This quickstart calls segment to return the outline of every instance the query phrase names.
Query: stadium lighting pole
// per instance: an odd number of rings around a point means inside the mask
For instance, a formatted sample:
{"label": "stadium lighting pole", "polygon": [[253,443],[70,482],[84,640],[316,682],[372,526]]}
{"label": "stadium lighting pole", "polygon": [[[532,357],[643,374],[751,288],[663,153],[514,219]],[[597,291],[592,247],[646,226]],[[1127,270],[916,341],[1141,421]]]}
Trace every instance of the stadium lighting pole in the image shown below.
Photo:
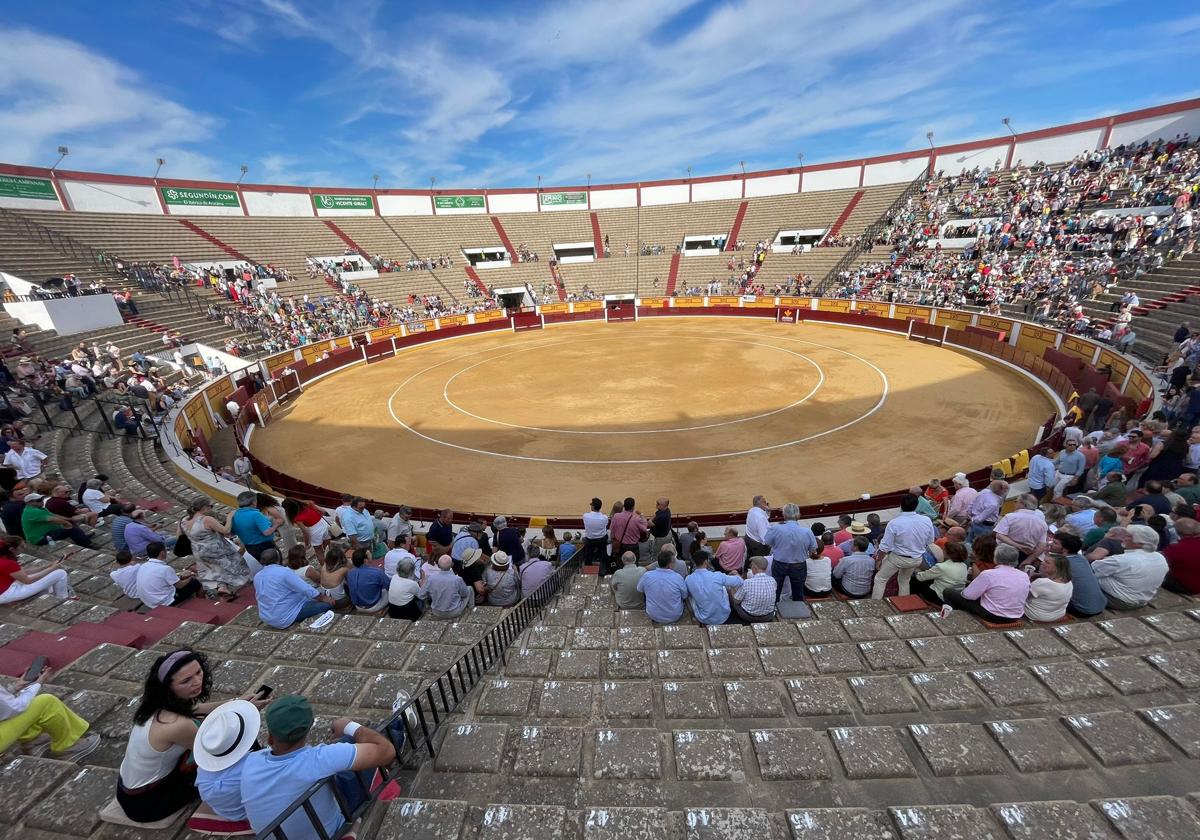
{"label": "stadium lighting pole", "polygon": [[69,153],[69,148],[66,146],[59,146],[57,150],[59,157],[49,169],[53,173],[62,161]]}
{"label": "stadium lighting pole", "polygon": [[248,166],[244,164],[239,166],[240,172],[239,176],[234,186],[239,186],[248,171]]}
{"label": "stadium lighting pole", "polygon": [[377,187],[379,178],[379,176],[376,172],[373,176],[373,191],[377,191]]}
{"label": "stadium lighting pole", "polygon": [[1003,117],[1001,121],[1002,123],[1008,130],[1012,135],[1015,138],[1017,135],[1015,131],[1011,125],[1011,121],[1009,117]]}
{"label": "stadium lighting pole", "polygon": [[153,176],[153,180],[157,183],[158,176],[161,169],[165,163],[165,159],[161,158],[156,158],[156,169]]}
{"label": "stadium lighting pole", "polygon": [[934,132],[930,131],[926,131],[926,138],[930,146],[931,150],[934,148],[933,140]]}

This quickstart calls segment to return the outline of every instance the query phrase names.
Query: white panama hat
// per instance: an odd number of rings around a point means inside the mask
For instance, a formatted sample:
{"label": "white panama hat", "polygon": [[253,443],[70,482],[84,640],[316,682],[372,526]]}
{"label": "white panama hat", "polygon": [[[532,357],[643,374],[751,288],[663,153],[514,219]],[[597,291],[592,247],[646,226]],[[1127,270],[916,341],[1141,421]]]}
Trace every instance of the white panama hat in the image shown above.
{"label": "white panama hat", "polygon": [[251,749],[260,732],[261,712],[250,701],[235,699],[224,703],[208,714],[197,731],[193,748],[193,756],[197,766],[208,771],[219,771],[231,767],[243,758]]}

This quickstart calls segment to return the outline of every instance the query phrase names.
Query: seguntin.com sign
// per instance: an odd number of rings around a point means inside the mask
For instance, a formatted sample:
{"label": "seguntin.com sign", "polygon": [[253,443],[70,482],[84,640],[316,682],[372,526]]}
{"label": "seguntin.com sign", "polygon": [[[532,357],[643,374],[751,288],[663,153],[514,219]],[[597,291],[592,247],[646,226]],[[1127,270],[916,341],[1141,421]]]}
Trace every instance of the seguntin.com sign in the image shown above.
{"label": "seguntin.com sign", "polygon": [[168,205],[189,206],[240,207],[240,203],[236,192],[231,190],[211,189],[193,189],[174,187],[161,187],[160,191],[164,201]]}

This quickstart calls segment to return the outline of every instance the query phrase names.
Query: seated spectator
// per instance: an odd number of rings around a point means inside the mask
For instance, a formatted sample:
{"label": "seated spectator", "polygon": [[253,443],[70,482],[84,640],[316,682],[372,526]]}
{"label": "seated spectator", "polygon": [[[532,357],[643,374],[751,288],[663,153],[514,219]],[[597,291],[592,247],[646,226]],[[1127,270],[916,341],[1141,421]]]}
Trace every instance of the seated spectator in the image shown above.
{"label": "seated spectator", "polygon": [[[746,552],[746,543],[740,538],[736,529],[728,526],[725,530],[723,539],[716,549],[715,562],[721,569],[730,574],[740,574],[745,570]],[[681,535],[681,543],[684,536]]]}
{"label": "seated spectator", "polygon": [[1018,548],[1021,563],[1028,559],[1032,562],[1040,558],[1045,549],[1048,529],[1044,514],[1039,509],[1039,501],[1034,494],[1023,494],[1018,498],[1016,509],[1000,518],[993,532],[998,542]]}
{"label": "seated spectator", "polygon": [[[829,560],[831,565],[831,569],[835,567],[845,555],[845,552],[836,544],[834,531],[826,530],[821,536],[821,554]],[[812,567],[810,563],[809,570],[809,574],[812,575]]]}
{"label": "seated spectator", "polygon": [[1124,526],[1117,525],[1109,528],[1105,534],[1085,555],[1088,561],[1092,563],[1103,558],[1118,555],[1124,552],[1124,541],[1127,536],[1127,532]]}
{"label": "seated spectator", "polygon": [[294,545],[288,551],[286,562],[287,568],[295,572],[302,581],[314,585],[320,584],[320,572],[309,563],[305,546],[301,545]]}
{"label": "seated spectator", "polygon": [[412,536],[407,533],[400,533],[393,542],[393,547],[383,557],[383,571],[390,577],[395,575],[399,563],[404,559],[412,559],[414,568],[418,563],[418,559],[412,551]]}
{"label": "seated spectator", "polygon": [[1083,549],[1089,550],[1102,540],[1110,529],[1117,526],[1118,519],[1117,512],[1112,508],[1097,508],[1094,514],[1094,526],[1083,533]]}
{"label": "seated spectator", "polygon": [[238,509],[229,521],[229,526],[249,554],[261,563],[261,555],[264,551],[274,548],[274,535],[278,526],[257,508],[258,494],[251,490],[239,492],[237,499]]}
{"label": "seated spectator", "polygon": [[560,565],[568,562],[575,554],[580,549],[575,540],[581,538],[578,532],[572,537],[571,532],[564,532],[563,540],[558,545],[558,562]]}
{"label": "seated spectator", "polygon": [[322,594],[330,598],[334,611],[348,611],[352,605],[346,585],[346,579],[352,567],[346,558],[346,551],[342,543],[334,543],[326,552],[318,568],[320,589]]}
{"label": "seated spectator", "polygon": [[90,510],[101,516],[120,514],[123,506],[114,494],[107,494],[103,492],[103,481],[97,477],[86,481],[86,487],[80,495],[81,502]]}
{"label": "seated spectator", "polygon": [[193,750],[193,759],[197,765],[196,788],[202,800],[217,816],[230,821],[243,821],[247,818],[241,790],[241,777],[244,760],[255,747],[261,724],[261,714],[256,706],[247,700],[236,699],[225,702],[207,715],[196,732]]}
{"label": "seated spectator", "polygon": [[776,602],[776,584],[774,578],[767,571],[767,559],[761,555],[750,559],[748,575],[741,587],[730,591],[732,607],[738,619],[747,624],[771,622],[775,620]]}
{"label": "seated spectator", "polygon": [[124,550],[128,549],[124,536],[125,529],[132,520],[134,513],[138,510],[134,503],[123,503],[118,514],[112,521],[110,527],[110,532],[113,548],[117,550]]}
{"label": "seated spectator", "polygon": [[277,549],[262,551],[259,561],[262,567],[254,576],[254,587],[259,617],[262,622],[277,629],[287,629],[297,622],[333,609],[333,600],[320,592],[290,569],[280,565],[281,558]]}
{"label": "seated spectator", "polygon": [[506,552],[498,550],[492,554],[489,567],[484,573],[484,584],[487,595],[487,603],[492,606],[506,607],[515,605],[521,597],[520,574],[514,569]]}
{"label": "seated spectator", "polygon": [[460,567],[458,573],[462,579],[474,591],[474,602],[479,605],[486,602],[487,594],[483,578],[486,570],[485,555],[480,547],[469,547],[464,549],[460,556]]}
{"label": "seated spectator", "polygon": [[417,578],[416,561],[415,557],[402,557],[397,563],[395,572],[390,579],[388,593],[388,617],[415,621],[420,618],[423,610],[423,603],[420,596],[420,582]]}
{"label": "seated spectator", "polygon": [[0,520],[3,524],[6,532],[10,535],[25,537],[21,524],[21,519],[25,504],[24,499],[29,490],[23,486],[15,487],[10,490],[0,490],[0,497],[3,501],[0,507]]}
{"label": "seated spectator", "polygon": [[59,561],[55,561],[34,572],[24,572],[18,559],[23,540],[20,536],[0,536],[0,605],[20,602],[47,592],[53,597],[62,600],[75,598],[69,584],[67,571],[63,570]]}
{"label": "seated spectator", "polygon": [[372,615],[382,615],[389,603],[390,578],[382,569],[366,564],[368,550],[360,547],[353,552],[351,560],[353,566],[346,577],[346,587],[352,602],[357,609]]}
{"label": "seated spectator", "polygon": [[54,514],[44,508],[45,496],[37,492],[26,494],[21,515],[21,529],[25,539],[35,545],[46,545],[52,540],[70,540],[81,547],[90,548],[92,544],[90,538],[71,520]]}
{"label": "seated spectator", "polygon": [[1059,554],[1066,557],[1071,575],[1072,593],[1067,609],[1073,616],[1080,618],[1092,617],[1102,612],[1106,608],[1107,600],[1099,585],[1090,563],[1080,552],[1082,544],[1080,537],[1066,530],[1060,530],[1050,537],[1049,553],[1052,558]]}
{"label": "seated spectator", "polygon": [[1130,525],[1125,528],[1122,553],[1097,560],[1092,564],[1092,569],[1107,600],[1110,609],[1125,610],[1135,609],[1148,605],[1156,594],[1163,581],[1168,570],[1167,560],[1156,550],[1160,539],[1153,529],[1146,525]]}
{"label": "seated spectator", "polygon": [[49,498],[45,502],[45,506],[51,513],[69,520],[76,524],[85,524],[94,527],[98,519],[98,514],[83,506],[78,506],[71,501],[71,489],[68,485],[62,484],[54,487]]}
{"label": "seated spectator", "polygon": [[167,562],[165,545],[161,542],[152,542],[146,547],[147,557],[146,561],[137,565],[136,585],[137,597],[147,608],[175,605],[203,592],[202,585],[191,569],[184,569],[182,573],[178,573]]}
{"label": "seated spectator", "polygon": [[[851,522],[845,529],[846,539],[838,543],[838,547],[845,557],[857,551],[854,545],[854,537],[863,536],[867,537],[864,553],[873,558],[876,554],[876,549],[871,536],[871,529],[867,524],[859,522]],[[965,535],[965,531],[959,527],[958,531]]]}
{"label": "seated spectator", "polygon": [[984,571],[995,568],[994,556],[997,545],[997,539],[993,532],[988,531],[978,536],[970,545],[971,567],[968,574],[968,579],[973,579]]}
{"label": "seated spectator", "polygon": [[[684,531],[678,534],[678,545],[681,556],[687,557],[691,557],[691,546],[700,530],[698,522],[693,521],[689,521]],[[741,572],[738,568],[737,572]]]}
{"label": "seated spectator", "polygon": [[[308,701],[299,695],[288,695],[273,702],[265,713],[269,748],[252,753],[243,761],[241,783],[242,798],[251,827],[259,834],[315,783],[333,776],[338,778],[340,792],[349,807],[361,800],[361,792],[353,776],[345,777],[339,775],[386,767],[396,759],[395,748],[387,738],[370,727],[343,717],[333,720],[331,730],[338,743],[309,746],[307,741],[314,722],[314,714]],[[322,786],[309,801],[327,836],[336,838],[345,819],[331,786]],[[316,840],[318,835],[305,811],[298,810],[286,819],[281,826],[289,840]]]}
{"label": "seated spectator", "polygon": [[724,624],[729,619],[731,604],[730,594],[743,586],[742,578],[712,569],[712,556],[706,551],[702,551],[694,556],[695,569],[686,577],[685,585],[689,596],[689,604],[693,615],[701,624],[710,625]]}
{"label": "seated spectator", "polygon": [[1128,489],[1123,474],[1119,471],[1111,471],[1105,474],[1106,482],[1091,496],[1097,501],[1114,508],[1125,506],[1128,495]]}
{"label": "seated spectator", "polygon": [[833,557],[827,552],[831,550],[838,553],[838,561],[842,560],[840,551],[832,544],[833,533],[829,531],[823,531],[818,542],[824,546],[818,556],[808,558],[806,562],[807,567],[804,586],[805,598],[821,598],[828,597],[832,590],[832,573],[834,566]]}
{"label": "seated spectator", "polygon": [[967,551],[964,543],[954,543],[948,542],[944,548],[930,547],[936,562],[930,568],[915,572],[916,582],[913,586],[913,593],[939,606],[944,603],[944,593],[947,588],[960,589],[966,585],[969,570]]}
{"label": "seated spectator", "polygon": [[646,609],[646,597],[637,585],[647,570],[637,564],[637,555],[631,551],[627,551],[621,557],[622,567],[610,576],[609,587],[613,591],[617,608],[623,610]]}
{"label": "seated spectator", "polygon": [[20,680],[11,692],[0,684],[0,753],[5,753],[17,745],[23,754],[42,755],[48,747],[49,757],[61,761],[77,761],[90,754],[100,745],[101,740],[98,734],[86,734],[90,725],[52,694],[41,694],[42,684],[49,675],[50,669],[47,665],[28,682]]}
{"label": "seated spectator", "polygon": [[[537,591],[540,586],[554,574],[555,566],[551,561],[541,557],[531,558],[520,567],[520,588],[523,595],[527,597]],[[564,543],[560,548],[565,547],[569,543]]]}
{"label": "seated spectator", "polygon": [[982,572],[963,590],[945,588],[943,596],[945,603],[957,608],[966,610],[989,622],[1006,623],[1022,619],[1031,581],[1026,573],[1016,568],[1019,561],[1019,551],[1012,545],[997,545],[994,553],[995,567]]}
{"label": "seated spectator", "polygon": [[[205,656],[187,648],[159,656],[152,665],[138,706],[133,715],[133,728],[128,739],[117,782],[117,800],[125,814],[132,821],[142,823],[160,821],[197,799],[195,764],[184,758],[194,747],[200,718],[212,712],[219,704],[208,701],[212,686],[212,674]],[[268,701],[245,694],[242,698],[261,708]]]}
{"label": "seated spectator", "polygon": [[1200,522],[1191,518],[1179,517],[1175,522],[1175,529],[1179,537],[1178,541],[1165,548],[1162,552],[1168,564],[1169,571],[1162,583],[1163,588],[1179,594],[1196,595],[1200,594]]}
{"label": "seated spectator", "polygon": [[1043,622],[1054,622],[1063,618],[1073,595],[1070,560],[1063,554],[1051,555],[1050,561],[1053,565],[1053,571],[1050,576],[1036,577],[1032,580],[1025,608],[1025,617],[1032,621]]}
{"label": "seated spectator", "polygon": [[161,543],[169,549],[175,545],[178,538],[157,532],[144,523],[146,511],[142,510],[135,510],[131,515],[131,521],[125,526],[124,535],[125,545],[136,558],[147,557],[148,547],[153,543]]}
{"label": "seated spectator", "polygon": [[660,624],[672,624],[683,616],[685,600],[688,596],[688,590],[684,579],[671,568],[676,559],[674,552],[663,549],[659,553],[656,560],[656,566],[646,571],[636,583],[636,590],[644,595],[646,600],[646,612],[653,621]]}
{"label": "seated spectator", "polygon": [[867,553],[871,546],[868,527],[860,523],[852,523],[848,529],[852,534],[857,527],[863,532],[853,536],[850,545],[852,552],[844,557],[831,572],[831,585],[840,592],[853,599],[861,599],[870,596],[876,571],[873,557]]}
{"label": "seated spectator", "polygon": [[126,597],[137,599],[137,575],[140,564],[133,562],[133,555],[126,549],[116,551],[114,558],[118,568],[110,573],[110,577],[121,589]]}
{"label": "seated spectator", "polygon": [[[454,573],[450,555],[442,555],[437,562],[437,571],[429,574],[420,587],[419,594],[421,598],[429,602],[429,612],[434,618],[453,619],[458,617],[475,602],[475,594],[462,577]],[[480,555],[479,549],[473,549]]]}

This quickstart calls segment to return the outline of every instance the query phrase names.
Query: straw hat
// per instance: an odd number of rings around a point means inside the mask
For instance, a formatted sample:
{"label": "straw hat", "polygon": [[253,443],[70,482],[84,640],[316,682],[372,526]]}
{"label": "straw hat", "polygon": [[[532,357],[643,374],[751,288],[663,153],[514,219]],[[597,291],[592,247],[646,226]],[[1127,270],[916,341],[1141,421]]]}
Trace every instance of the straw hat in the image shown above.
{"label": "straw hat", "polygon": [[864,523],[856,522],[852,522],[847,529],[848,533],[854,536],[863,535],[868,535],[871,533],[871,529]]}
{"label": "straw hat", "polygon": [[504,569],[508,568],[510,561],[508,555],[503,551],[495,551],[491,558],[491,564],[498,569]]}
{"label": "straw hat", "polygon": [[461,560],[462,566],[464,569],[475,565],[483,557],[483,552],[478,548],[467,548],[463,553]]}

